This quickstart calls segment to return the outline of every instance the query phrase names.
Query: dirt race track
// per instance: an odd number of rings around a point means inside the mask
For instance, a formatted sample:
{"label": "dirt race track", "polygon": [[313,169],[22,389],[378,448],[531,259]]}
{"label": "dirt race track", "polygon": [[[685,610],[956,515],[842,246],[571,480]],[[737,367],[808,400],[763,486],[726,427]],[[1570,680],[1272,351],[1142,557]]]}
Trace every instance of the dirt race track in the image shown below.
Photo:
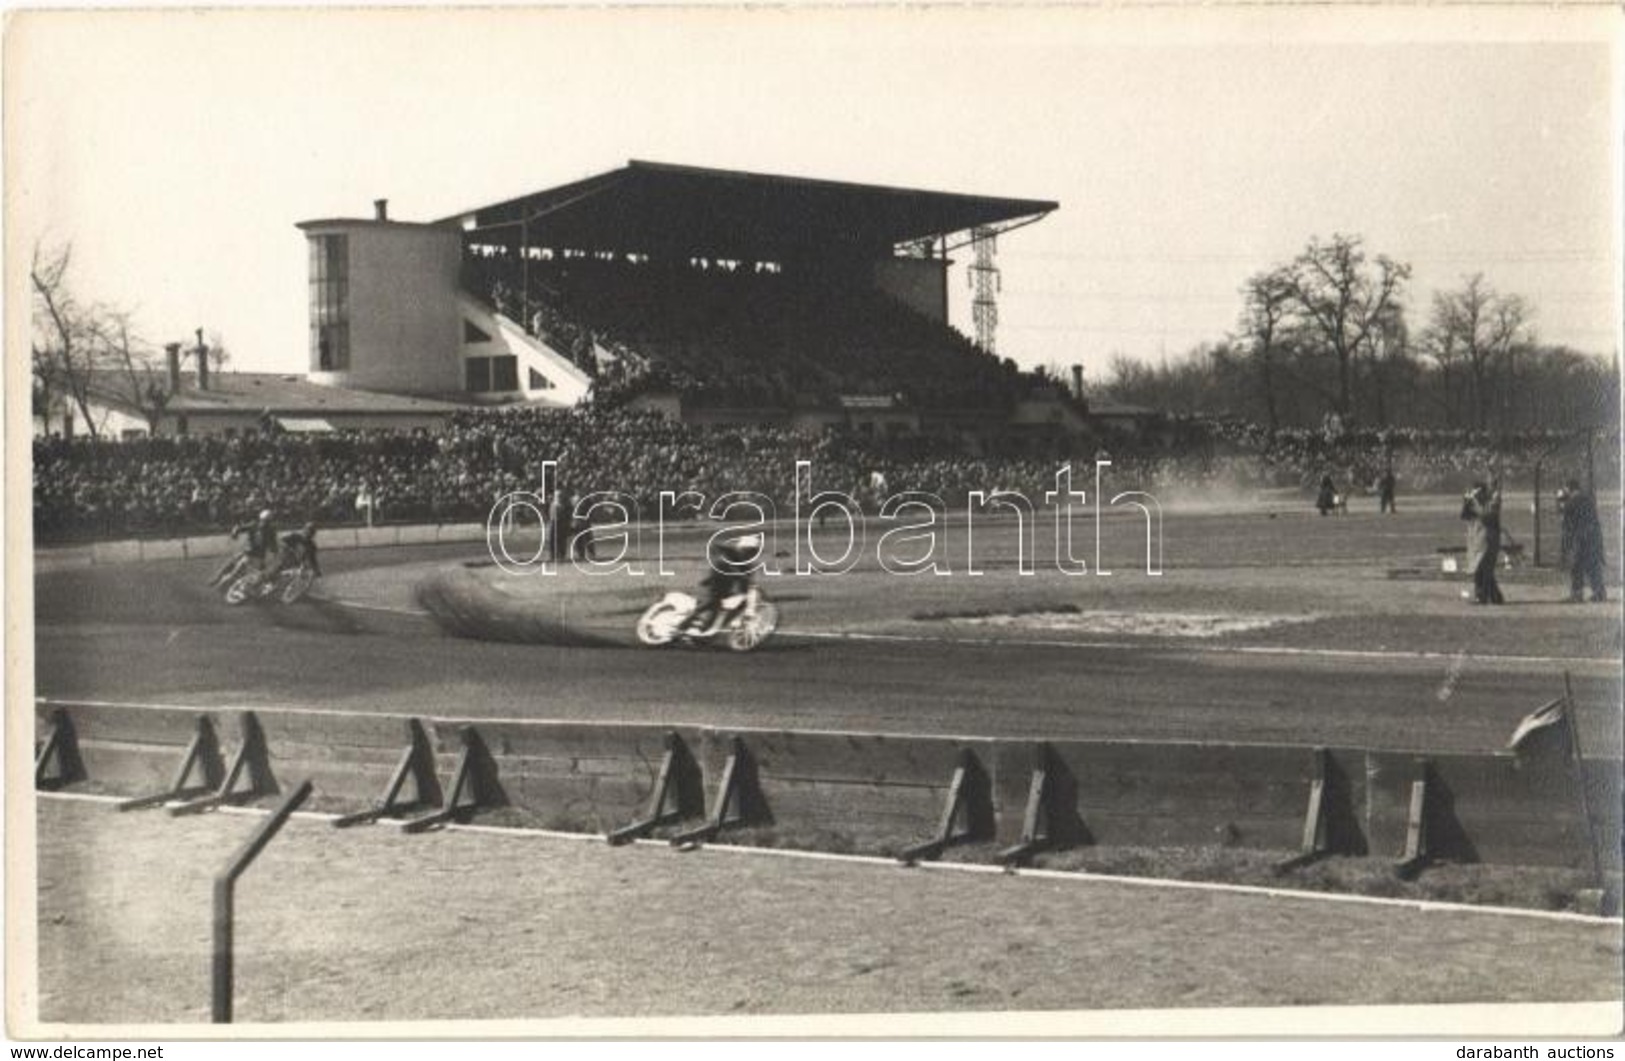
{"label": "dirt race track", "polygon": [[[1036,538],[1037,575],[1020,575],[1012,524],[978,527],[971,576],[960,524],[948,527],[953,576],[898,579],[867,561],[843,578],[765,580],[784,612],[783,635],[756,653],[503,643],[445,637],[421,611],[412,587],[444,568],[465,569],[514,600],[573,622],[605,623],[622,638],[642,604],[698,578],[701,539],[691,533],[666,544],[679,579],[501,576],[477,544],[326,553],[319,599],[291,607],[226,608],[204,585],[212,560],[73,568],[40,554],[34,585],[36,693],[45,698],[221,707],[298,706],[345,710],[999,736],[1320,743],[1431,751],[1499,749],[1523,714],[1559,695],[1570,672],[1587,752],[1621,754],[1619,605],[1569,605],[1553,571],[1509,571],[1505,608],[1473,608],[1459,597],[1463,582],[1440,577],[1438,548],[1461,541],[1452,499],[1433,499],[1388,518],[1367,512],[1323,520],[1296,508],[1167,512],[1163,575],[1144,574],[1144,524],[1117,518],[1106,523],[1102,554],[1112,577],[1064,578],[1045,568],[1054,543],[1042,522]],[[357,970],[327,969],[333,990],[258,997],[260,1020],[818,1012],[1603,1000],[1619,999],[1618,928],[1526,923],[1527,945],[1506,949],[1505,925],[1487,915],[1417,914],[1415,925],[1375,906],[1337,928],[1362,973],[1305,990],[1313,975],[1294,964],[1317,952],[1330,907],[1306,900],[1291,913],[1175,908],[1154,893],[1018,892],[1010,924],[989,924],[986,955],[939,935],[930,955],[888,937],[860,945],[909,909],[939,928],[959,910],[984,909],[969,880],[927,893],[845,872],[776,866],[706,883],[675,855],[634,872],[603,865],[598,851],[547,888],[586,891],[654,886],[633,946],[622,908],[583,912],[579,938],[521,952],[491,975],[541,977],[560,989],[534,1005],[509,992],[495,1011],[471,1000],[439,1010],[381,996],[365,1007],[347,987]],[[247,825],[222,819],[193,827],[151,819],[127,834],[101,828],[90,804],[41,806],[41,976],[48,1019],[190,1021],[201,1015],[188,1006],[75,987],[87,973],[66,969],[92,920],[143,887],[148,844],[196,843],[223,858]],[[431,840],[444,854],[419,862],[428,846],[377,830],[360,850],[376,881],[421,875],[413,902],[430,902],[440,929],[459,897],[492,891],[459,914],[474,933],[498,931],[518,917],[511,880],[533,881],[487,837]],[[731,973],[701,961],[692,976],[719,984],[715,995],[637,986],[638,947],[690,917],[715,922],[718,898],[739,887],[771,926],[715,944],[724,956],[786,946],[772,931],[798,937],[796,961]],[[1115,989],[1082,985],[1018,996],[1021,985],[1059,981],[1141,945],[1165,956],[1201,941],[1181,970],[1148,959]],[[75,867],[93,843],[137,845],[118,860],[125,884],[91,881]],[[334,842],[291,827],[287,858],[320,863]],[[614,941],[580,977],[550,961],[581,962],[607,935]],[[1254,960],[1283,975],[1240,979],[1225,969]],[[451,971],[410,958],[414,977],[444,983]],[[500,870],[471,883],[457,874],[488,856]],[[1415,939],[1422,980],[1393,945]],[[294,934],[287,946],[319,948],[318,934]],[[829,911],[852,904],[855,917],[832,926]],[[1517,969],[1496,968],[1497,954],[1520,954]],[[1528,543],[1531,530],[1512,517],[1512,534]],[[693,901],[659,900],[694,887]]]}
{"label": "dirt race track", "polygon": [[[1620,754],[1619,604],[1569,606],[1555,572],[1511,573],[1504,608],[1471,608],[1460,597],[1461,582],[1439,579],[1436,546],[1460,540],[1453,514],[1436,506],[1395,517],[1179,513],[1166,515],[1165,575],[1154,579],[1135,569],[1144,529],[1124,524],[1106,544],[1110,577],[1015,573],[1010,526],[977,537],[980,575],[891,577],[868,563],[843,578],[764,580],[784,611],[783,637],[749,657],[716,650],[665,651],[494,643],[445,637],[413,612],[412,586],[438,568],[486,558],[479,544],[328,553],[321,600],[290,608],[227,609],[203,585],[213,563],[200,561],[41,571],[35,581],[37,692],[45,697],[237,707],[272,705],[539,718],[602,719],[1018,737],[1208,739],[1482,751],[1501,747],[1523,714],[1561,693],[1563,671],[1572,672],[1586,747],[1597,754]],[[540,610],[595,607],[626,635],[639,608],[669,588],[691,588],[699,569],[697,540],[670,551],[678,578],[497,577]],[[1172,636],[1087,625],[1090,618],[1171,616],[1255,618],[1273,624],[1212,636]],[[1048,612],[1000,624],[984,613]],[[1050,557],[1053,546],[1040,535],[1036,555]]]}

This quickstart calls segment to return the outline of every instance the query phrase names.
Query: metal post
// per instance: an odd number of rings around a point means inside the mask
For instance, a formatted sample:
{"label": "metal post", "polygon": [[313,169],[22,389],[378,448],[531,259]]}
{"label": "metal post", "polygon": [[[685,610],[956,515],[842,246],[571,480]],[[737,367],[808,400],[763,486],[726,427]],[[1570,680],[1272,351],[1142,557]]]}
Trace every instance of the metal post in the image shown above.
{"label": "metal post", "polygon": [[213,886],[212,1023],[231,1023],[233,1018],[234,948],[234,878],[223,873],[216,877]]}
{"label": "metal post", "polygon": [[1537,568],[1541,567],[1541,538],[1542,516],[1541,508],[1542,488],[1542,468],[1544,457],[1537,459],[1534,468],[1534,545],[1533,566]]}
{"label": "metal post", "polygon": [[1605,886],[1594,820],[1590,806],[1588,786],[1586,780],[1583,754],[1575,711],[1575,706],[1570,672],[1564,671],[1565,705],[1564,715],[1570,738],[1576,782],[1579,788],[1581,807],[1586,827],[1588,844],[1591,854],[1595,882],[1600,889]]}
{"label": "metal post", "polygon": [[280,830],[290,816],[311,794],[313,786],[308,779],[297,786],[257,829],[213,880],[212,1022],[232,1023],[234,964],[234,886],[236,881]]}

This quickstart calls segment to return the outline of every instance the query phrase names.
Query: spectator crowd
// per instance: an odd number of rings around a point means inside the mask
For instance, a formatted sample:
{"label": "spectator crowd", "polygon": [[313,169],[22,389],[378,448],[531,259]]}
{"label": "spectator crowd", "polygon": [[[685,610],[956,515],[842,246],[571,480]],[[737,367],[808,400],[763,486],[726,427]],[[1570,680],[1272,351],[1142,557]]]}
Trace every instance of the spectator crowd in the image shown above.
{"label": "spectator crowd", "polygon": [[[441,433],[347,432],[320,436],[158,437],[119,441],[36,439],[33,452],[34,526],[39,540],[213,533],[262,508],[273,508],[280,522],[313,520],[324,526],[362,523],[484,521],[495,499],[510,491],[541,489],[543,461],[558,461],[558,487],[578,495],[618,490],[653,517],[662,491],[697,491],[710,501],[730,491],[757,491],[788,512],[798,459],[813,463],[812,489],[849,491],[870,507],[899,491],[926,491],[959,508],[970,491],[1014,490],[1036,501],[1054,487],[1057,468],[1070,459],[1079,470],[1074,486],[1092,490],[1092,461],[1109,458],[1112,488],[1163,491],[1185,498],[1241,488],[1298,488],[1308,496],[1327,474],[1352,492],[1370,491],[1390,466],[1404,492],[1458,491],[1496,473],[1507,485],[1530,482],[1536,462],[1545,462],[1553,488],[1585,462],[1584,442],[1571,435],[1533,433],[1507,438],[1449,432],[1391,431],[1263,431],[1254,424],[1180,421],[1152,439],[1104,438],[1046,458],[977,455],[951,436],[879,438],[837,433],[812,436],[777,427],[691,427],[651,414],[598,407],[575,411],[471,410],[455,414]],[[1599,480],[1612,480],[1618,436],[1595,443]]]}

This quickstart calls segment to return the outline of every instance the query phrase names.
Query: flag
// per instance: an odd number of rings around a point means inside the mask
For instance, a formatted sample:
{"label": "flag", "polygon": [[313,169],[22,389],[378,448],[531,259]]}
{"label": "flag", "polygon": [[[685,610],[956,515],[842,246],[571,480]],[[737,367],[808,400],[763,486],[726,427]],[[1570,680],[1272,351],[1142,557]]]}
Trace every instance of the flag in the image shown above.
{"label": "flag", "polygon": [[[1507,749],[1522,755],[1547,746],[1552,741],[1567,743],[1568,734],[1567,717],[1568,697],[1560,697],[1524,716],[1514,731],[1507,745]],[[1562,747],[1565,755],[1571,750],[1566,747]]]}

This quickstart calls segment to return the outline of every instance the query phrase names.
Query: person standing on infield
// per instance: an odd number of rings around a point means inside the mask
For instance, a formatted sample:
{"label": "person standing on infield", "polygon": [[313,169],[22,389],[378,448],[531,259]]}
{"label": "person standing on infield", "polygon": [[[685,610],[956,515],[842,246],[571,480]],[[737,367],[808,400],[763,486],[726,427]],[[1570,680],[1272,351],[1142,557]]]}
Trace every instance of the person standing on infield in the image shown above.
{"label": "person standing on infield", "polygon": [[1589,583],[1592,602],[1604,601],[1606,597],[1603,574],[1605,560],[1602,531],[1594,497],[1580,485],[1577,479],[1570,478],[1561,497],[1562,525],[1562,553],[1570,567],[1571,581],[1569,602],[1583,601],[1583,591]]}
{"label": "person standing on infield", "polygon": [[1391,468],[1387,468],[1381,477],[1378,485],[1380,513],[1393,514],[1397,512],[1395,504],[1396,479]]}
{"label": "person standing on infield", "polygon": [[1498,483],[1491,487],[1480,480],[1464,498],[1461,518],[1469,523],[1467,538],[1468,563],[1473,573],[1474,587],[1474,603],[1499,605],[1505,603],[1496,578],[1496,570],[1501,548],[1501,519],[1502,497]]}

